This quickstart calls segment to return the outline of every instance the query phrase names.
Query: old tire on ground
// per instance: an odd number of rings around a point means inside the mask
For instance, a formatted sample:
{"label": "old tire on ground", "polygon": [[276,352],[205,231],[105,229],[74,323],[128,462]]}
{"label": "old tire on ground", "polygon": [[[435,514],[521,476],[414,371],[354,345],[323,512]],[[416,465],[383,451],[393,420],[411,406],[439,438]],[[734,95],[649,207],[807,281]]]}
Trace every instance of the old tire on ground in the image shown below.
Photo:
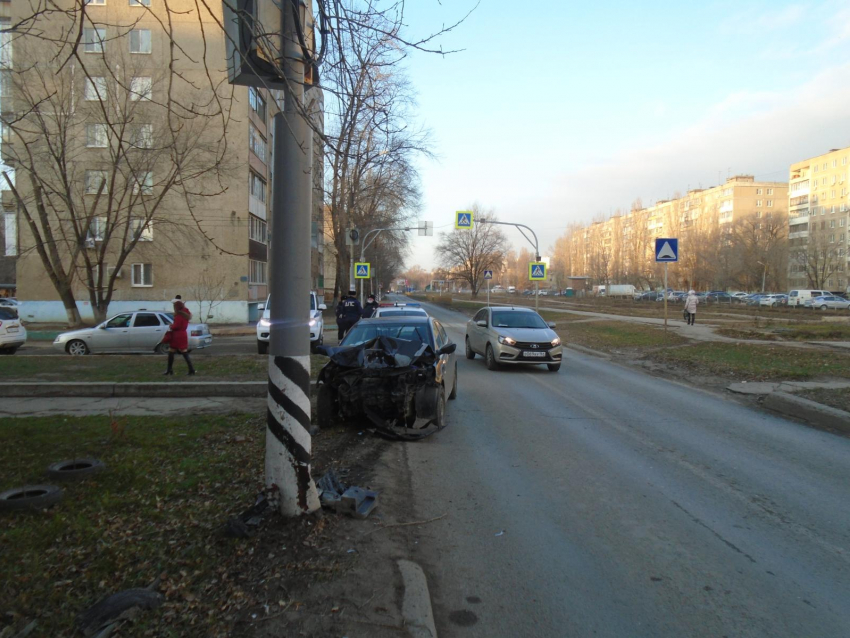
{"label": "old tire on ground", "polygon": [[317,399],[316,403],[317,419],[317,424],[319,428],[326,429],[335,425],[337,418],[336,400],[335,391],[326,384],[321,384],[317,386]]}
{"label": "old tire on ground", "polygon": [[268,354],[269,342],[260,340],[258,338],[257,343],[258,354]]}
{"label": "old tire on ground", "polygon": [[93,458],[80,458],[76,459],[71,459],[52,464],[48,466],[47,471],[48,476],[53,479],[59,480],[83,478],[97,473],[105,469],[105,464],[100,460]]}
{"label": "old tire on ground", "polygon": [[485,359],[487,367],[491,371],[499,369],[499,364],[496,360],[492,346],[488,343],[486,347],[485,355]]}
{"label": "old tire on ground", "polygon": [[455,369],[452,390],[448,397],[449,400],[453,400],[457,398],[458,379],[457,376],[457,365],[455,365]]}
{"label": "old tire on ground", "polygon": [[471,360],[475,358],[475,353],[471,348],[468,337],[465,340],[465,354],[467,359]]}
{"label": "old tire on ground", "polygon": [[76,339],[69,342],[66,347],[66,352],[73,356],[80,356],[89,354],[89,349],[87,345],[83,340]]}
{"label": "old tire on ground", "polygon": [[169,344],[165,343],[159,343],[153,351],[157,354],[164,355],[168,353],[169,349]]}
{"label": "old tire on ground", "polygon": [[62,499],[63,492],[61,488],[53,485],[32,485],[13,489],[0,493],[0,511],[40,510],[50,507]]}
{"label": "old tire on ground", "polygon": [[560,369],[561,365],[560,361],[559,363],[549,364],[547,364],[548,370],[551,372],[558,372]]}

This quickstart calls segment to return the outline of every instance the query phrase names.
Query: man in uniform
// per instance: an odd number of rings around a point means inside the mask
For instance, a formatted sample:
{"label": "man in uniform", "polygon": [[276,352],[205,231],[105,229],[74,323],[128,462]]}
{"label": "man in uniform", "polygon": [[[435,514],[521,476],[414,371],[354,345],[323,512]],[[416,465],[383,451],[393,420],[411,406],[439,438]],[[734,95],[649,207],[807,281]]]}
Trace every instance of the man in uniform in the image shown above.
{"label": "man in uniform", "polygon": [[362,317],[365,318],[369,318],[374,315],[375,311],[379,306],[377,302],[374,294],[370,294],[367,299],[367,302],[363,308]]}
{"label": "man in uniform", "polygon": [[338,304],[336,309],[336,313],[338,330],[338,340],[341,341],[350,328],[358,321],[362,314],[362,308],[356,297],[356,290],[350,289],[348,295],[342,298]]}

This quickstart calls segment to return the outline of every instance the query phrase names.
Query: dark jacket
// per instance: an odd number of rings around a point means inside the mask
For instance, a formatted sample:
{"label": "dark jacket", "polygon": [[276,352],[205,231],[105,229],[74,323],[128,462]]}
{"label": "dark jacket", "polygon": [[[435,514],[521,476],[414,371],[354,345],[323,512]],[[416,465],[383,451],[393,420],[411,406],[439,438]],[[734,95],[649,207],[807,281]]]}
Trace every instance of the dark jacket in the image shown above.
{"label": "dark jacket", "polygon": [[373,316],[376,310],[379,306],[378,302],[372,301],[374,302],[367,302],[363,308],[362,315],[363,318],[369,318]]}
{"label": "dark jacket", "polygon": [[362,316],[362,308],[358,300],[355,297],[347,296],[341,299],[336,308],[336,315],[338,320],[356,321]]}

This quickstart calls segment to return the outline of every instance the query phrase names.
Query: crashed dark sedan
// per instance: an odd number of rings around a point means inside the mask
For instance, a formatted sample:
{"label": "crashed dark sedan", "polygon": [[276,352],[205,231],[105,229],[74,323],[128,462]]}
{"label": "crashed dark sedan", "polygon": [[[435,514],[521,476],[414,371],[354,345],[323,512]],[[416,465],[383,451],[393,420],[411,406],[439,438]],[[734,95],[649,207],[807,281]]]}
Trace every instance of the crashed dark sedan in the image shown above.
{"label": "crashed dark sedan", "polygon": [[455,399],[457,395],[457,365],[455,357],[456,344],[449,339],[443,326],[434,318],[425,316],[406,316],[362,319],[351,329],[338,347],[322,347],[317,350],[331,359],[319,373],[317,391],[317,419],[320,427],[328,427],[340,421],[354,421],[367,419],[382,433],[395,438],[412,440],[424,437],[444,427],[446,399]]}

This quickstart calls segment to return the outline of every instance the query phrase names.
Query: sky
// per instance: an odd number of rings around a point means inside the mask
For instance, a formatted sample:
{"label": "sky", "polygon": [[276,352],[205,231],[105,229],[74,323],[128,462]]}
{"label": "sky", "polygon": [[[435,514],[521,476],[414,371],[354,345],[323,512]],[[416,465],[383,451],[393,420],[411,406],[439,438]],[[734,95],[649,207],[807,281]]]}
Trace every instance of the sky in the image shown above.
{"label": "sky", "polygon": [[[452,228],[454,213],[477,202],[503,220],[528,224],[537,231],[544,256],[569,223],[586,222],[628,207],[638,197],[646,207],[679,191],[716,185],[731,175],[750,174],[761,180],[787,181],[790,163],[850,145],[850,4],[844,0],[813,2],[707,0],[699,3],[644,0],[640,2],[541,0],[535,3],[482,0],[464,23],[438,41],[444,50],[462,50],[447,56],[414,52],[406,62],[408,76],[418,92],[418,122],[430,129],[437,159],[418,161],[424,203],[419,218],[435,222],[434,238],[412,236],[408,265],[435,266],[434,251],[440,232]],[[456,21],[476,5],[474,0],[407,0],[407,37],[421,36]],[[510,228],[507,234],[517,248],[526,240]]]}

